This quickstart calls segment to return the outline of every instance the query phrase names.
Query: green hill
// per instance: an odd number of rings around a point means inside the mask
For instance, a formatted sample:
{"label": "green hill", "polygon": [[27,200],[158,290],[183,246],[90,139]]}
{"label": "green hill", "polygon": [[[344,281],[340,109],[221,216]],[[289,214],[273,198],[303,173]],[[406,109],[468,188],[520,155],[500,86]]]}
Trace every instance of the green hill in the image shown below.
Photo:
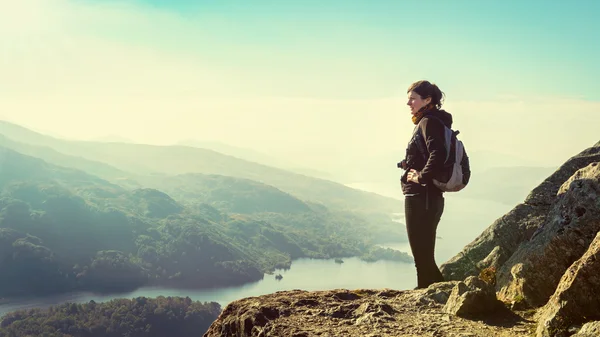
{"label": "green hill", "polygon": [[[116,168],[104,163],[91,160],[76,156],[69,155],[59,152],[52,148],[45,145],[33,145],[26,143],[18,142],[8,138],[0,131],[0,147],[8,148],[23,154],[42,159],[47,162],[61,166],[77,169],[107,179],[117,181],[120,185],[134,187],[142,187],[132,180],[132,174]],[[6,130],[3,125],[0,121],[0,130]]]}
{"label": "green hill", "polygon": [[258,213],[263,212],[296,213],[310,211],[310,207],[305,203],[291,195],[271,186],[251,180],[217,175],[191,174],[184,174],[173,176],[166,176],[159,179],[155,177],[138,177],[138,181],[145,185],[165,191],[177,199],[189,203],[208,203],[217,208],[235,213]]}
{"label": "green hill", "polygon": [[[276,267],[288,267],[292,258],[305,257],[324,258],[350,256],[372,256],[374,251],[368,225],[362,218],[305,203],[271,187],[229,177],[186,175],[165,180],[166,185],[178,186],[169,180],[183,179],[183,186],[195,180],[208,195],[188,203],[181,203],[164,191],[154,188],[128,189],[82,171],[50,164],[38,158],[27,156],[6,148],[0,148],[0,268],[3,276],[0,280],[0,297],[41,294],[74,290],[112,291],[133,289],[143,285],[162,285],[197,288],[218,285],[233,285],[257,280]],[[409,261],[409,257],[399,254],[390,258]],[[281,203],[270,203],[274,199],[280,199]]]}

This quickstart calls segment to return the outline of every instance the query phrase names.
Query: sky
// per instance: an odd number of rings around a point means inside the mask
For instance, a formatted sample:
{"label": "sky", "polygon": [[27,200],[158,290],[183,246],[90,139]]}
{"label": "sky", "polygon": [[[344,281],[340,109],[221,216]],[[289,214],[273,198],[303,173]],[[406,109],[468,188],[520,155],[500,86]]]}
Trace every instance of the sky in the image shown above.
{"label": "sky", "polygon": [[425,78],[437,84],[447,94],[444,106],[453,116],[468,151],[501,153],[538,165],[556,165],[600,140],[600,79],[599,1],[465,1],[387,1],[306,1],[60,0],[0,0],[0,118],[55,136],[86,140],[110,137],[141,143],[166,145],[189,139],[218,141],[288,158],[311,167],[327,167],[372,161],[379,163],[401,157],[413,127],[406,103],[406,88],[413,82]]}

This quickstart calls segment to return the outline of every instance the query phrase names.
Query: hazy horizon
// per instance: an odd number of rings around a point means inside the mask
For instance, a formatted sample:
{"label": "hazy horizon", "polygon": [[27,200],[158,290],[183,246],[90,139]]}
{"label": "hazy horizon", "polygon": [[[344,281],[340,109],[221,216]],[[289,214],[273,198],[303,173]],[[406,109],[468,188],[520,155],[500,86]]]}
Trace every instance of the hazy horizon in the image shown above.
{"label": "hazy horizon", "polygon": [[[493,152],[541,166],[555,166],[600,140],[600,90],[594,79],[600,77],[600,47],[592,42],[600,24],[592,16],[599,4],[589,0],[565,4],[505,2],[492,5],[465,1],[452,4],[440,1],[399,4],[395,2],[333,1],[323,5],[313,1],[279,4],[259,0],[250,4],[237,1],[204,2],[147,0],[134,1],[52,0],[26,0],[18,2],[0,1],[0,36],[3,56],[0,62],[0,118],[50,135],[79,140],[114,139],[164,146],[190,140],[216,142],[247,148],[314,169],[358,166],[372,162],[372,166],[392,165],[401,158],[413,127],[405,102],[407,85],[422,78],[436,82],[447,95],[444,108],[452,114],[470,153]],[[536,19],[532,11],[546,11]],[[584,12],[576,4],[588,6]]]}

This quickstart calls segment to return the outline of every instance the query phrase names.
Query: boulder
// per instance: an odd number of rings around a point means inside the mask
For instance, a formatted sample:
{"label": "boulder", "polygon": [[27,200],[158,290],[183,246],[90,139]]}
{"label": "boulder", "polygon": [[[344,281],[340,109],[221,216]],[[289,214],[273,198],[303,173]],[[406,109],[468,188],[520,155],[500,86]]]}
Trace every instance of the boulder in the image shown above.
{"label": "boulder", "polygon": [[497,282],[498,298],[505,302],[524,302],[531,307],[538,307],[544,305],[555,291],[566,270],[585,253],[600,229],[600,165],[597,161],[579,170],[560,186],[554,202],[546,219],[534,234],[530,240],[521,245],[513,255],[502,266],[498,271]]}
{"label": "boulder", "polygon": [[[600,317],[600,298],[598,295],[600,292],[600,232],[596,237],[586,253],[564,273],[556,290],[548,302],[539,312],[537,334],[538,337],[553,337],[565,332],[571,326],[586,322],[586,317]],[[585,332],[591,328],[586,328]],[[593,336],[600,336],[599,334]]]}
{"label": "boulder", "polygon": [[433,283],[429,287],[425,289],[424,293],[418,293],[417,303],[424,304],[436,303],[442,305],[446,304],[449,298],[452,291],[456,286],[460,282],[456,281],[450,281],[446,282]]}
{"label": "boulder", "polygon": [[600,336],[600,321],[593,321],[595,322],[590,322],[585,324],[577,333],[571,336],[572,337],[596,337]]}
{"label": "boulder", "polygon": [[466,318],[482,316],[495,311],[502,307],[502,303],[497,300],[495,290],[493,286],[474,276],[470,276],[463,282],[459,282],[453,289],[445,305],[444,310],[446,313]]}

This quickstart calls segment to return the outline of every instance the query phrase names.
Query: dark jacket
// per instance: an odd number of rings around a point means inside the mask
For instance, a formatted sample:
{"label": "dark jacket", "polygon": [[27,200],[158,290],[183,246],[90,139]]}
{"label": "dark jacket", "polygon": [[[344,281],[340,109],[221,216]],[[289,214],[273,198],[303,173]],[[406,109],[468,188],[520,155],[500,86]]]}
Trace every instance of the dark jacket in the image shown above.
{"label": "dark jacket", "polygon": [[[401,179],[402,189],[404,195],[413,195],[424,194],[427,188],[429,193],[442,194],[443,192],[433,185],[432,178],[442,169],[446,156],[444,125],[450,129],[453,121],[451,114],[443,110],[434,109],[426,112],[418,124],[407,146],[405,158],[408,168],[404,173]],[[412,182],[407,182],[407,173],[411,168],[419,172],[419,184]],[[432,115],[438,118],[431,118]]]}

